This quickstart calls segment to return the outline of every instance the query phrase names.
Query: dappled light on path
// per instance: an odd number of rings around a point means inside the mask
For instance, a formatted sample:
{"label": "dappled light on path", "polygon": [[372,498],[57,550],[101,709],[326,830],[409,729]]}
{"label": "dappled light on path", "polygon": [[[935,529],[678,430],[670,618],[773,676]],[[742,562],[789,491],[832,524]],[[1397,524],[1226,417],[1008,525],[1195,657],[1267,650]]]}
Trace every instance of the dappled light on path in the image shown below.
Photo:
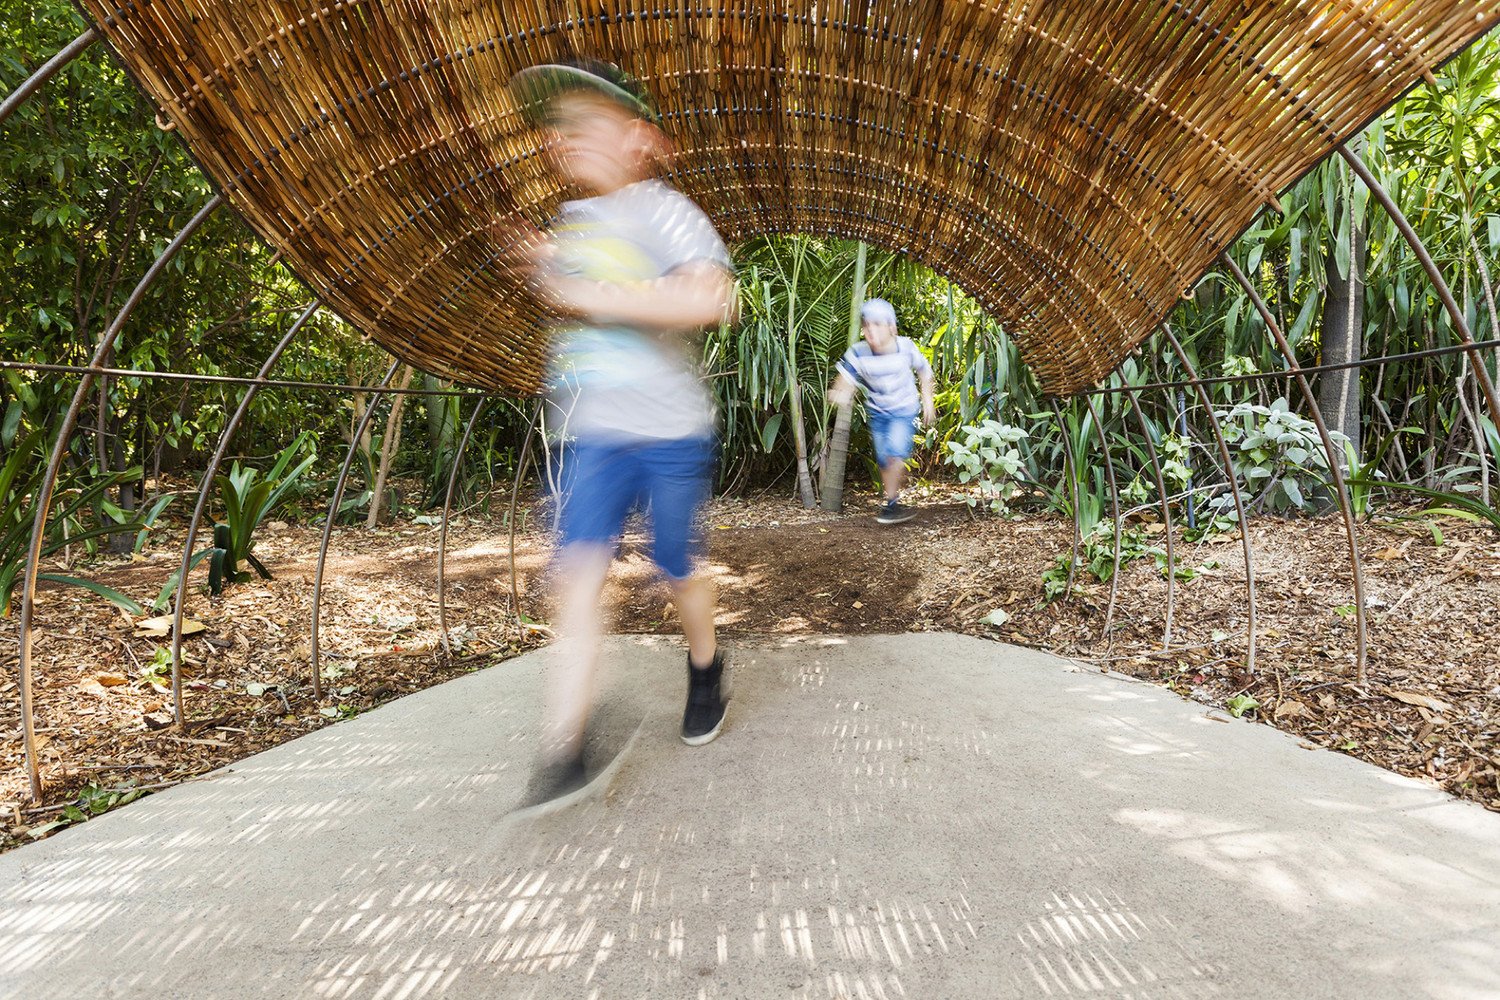
{"label": "dappled light on path", "polygon": [[0,996],[441,998],[758,998],[1088,997],[1127,1000],[1309,995],[1409,996],[1441,975],[1447,985],[1422,995],[1462,997],[1496,985],[1500,855],[1492,816],[1337,756],[1309,753],[1265,728],[1205,720],[1206,711],[1147,687],[1070,671],[1065,662],[959,637],[775,639],[735,650],[730,724],[720,741],[690,749],[676,740],[681,649],[666,639],[617,641],[588,752],[604,759],[629,746],[607,790],[576,806],[529,822],[506,819],[528,777],[542,658],[531,655],[428,691],[0,858]]}

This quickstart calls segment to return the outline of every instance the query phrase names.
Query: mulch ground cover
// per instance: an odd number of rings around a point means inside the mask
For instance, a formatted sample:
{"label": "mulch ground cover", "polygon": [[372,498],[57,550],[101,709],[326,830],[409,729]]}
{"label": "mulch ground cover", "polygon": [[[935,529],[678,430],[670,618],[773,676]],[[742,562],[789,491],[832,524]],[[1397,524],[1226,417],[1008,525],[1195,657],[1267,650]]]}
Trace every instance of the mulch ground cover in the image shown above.
{"label": "mulch ground cover", "polygon": [[[1255,663],[1247,658],[1248,603],[1239,533],[1176,545],[1179,563],[1192,574],[1172,588],[1151,556],[1126,563],[1114,587],[1080,572],[1071,598],[1044,601],[1043,575],[1072,546],[1071,525],[1053,514],[977,518],[951,489],[914,490],[919,517],[898,527],[876,524],[874,497],[855,496],[842,516],[807,510],[781,496],[715,500],[706,523],[710,569],[720,588],[720,627],[728,645],[741,635],[954,631],[1033,647],[1164,685],[1211,708],[1211,715],[1243,714],[1295,734],[1307,745],[1342,751],[1500,811],[1500,665],[1493,634],[1500,616],[1500,536],[1466,521],[1378,518],[1360,527],[1369,625],[1367,670],[1358,677],[1352,574],[1339,518],[1256,519],[1249,529],[1256,585]],[[551,544],[545,503],[532,503],[515,543],[515,605],[504,511],[459,514],[449,525],[446,600],[451,653],[441,652],[436,581],[437,526],[406,521],[372,531],[355,527],[336,529],[320,610],[323,699],[312,696],[309,640],[319,527],[264,524],[255,552],[275,577],[233,585],[217,598],[195,585],[185,615],[202,629],[185,637],[184,725],[173,722],[166,632],[74,588],[46,587],[38,594],[34,697],[45,795],[30,802],[23,760],[15,616],[0,625],[0,828],[8,849],[149,791],[196,778],[246,756],[467,671],[496,664],[548,641],[547,565]],[[606,594],[616,632],[676,634],[678,628],[668,590],[653,576],[641,525],[629,526]],[[180,560],[181,526],[162,530],[135,561],[71,567],[149,604]],[[1160,527],[1139,523],[1144,538],[1160,543]]]}

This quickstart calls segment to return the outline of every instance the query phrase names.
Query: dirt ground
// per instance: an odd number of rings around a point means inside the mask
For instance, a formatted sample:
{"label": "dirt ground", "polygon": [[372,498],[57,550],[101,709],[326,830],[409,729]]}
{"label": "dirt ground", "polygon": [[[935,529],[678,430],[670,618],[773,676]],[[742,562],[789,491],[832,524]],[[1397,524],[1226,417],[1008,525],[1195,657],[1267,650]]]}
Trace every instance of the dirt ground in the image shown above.
{"label": "dirt ground", "polygon": [[[1333,748],[1500,809],[1500,662],[1493,636],[1500,607],[1500,536],[1453,518],[1437,521],[1442,540],[1422,521],[1379,519],[1360,528],[1369,624],[1367,674],[1358,679],[1352,575],[1340,519],[1259,519],[1249,528],[1256,585],[1255,661],[1247,659],[1248,609],[1240,535],[1177,545],[1178,561],[1196,574],[1175,584],[1167,649],[1168,586],[1151,557],[1123,568],[1112,614],[1109,585],[1084,576],[1071,599],[1044,602],[1042,573],[1070,550],[1071,527],[1053,514],[974,518],[958,494],[937,488],[908,495],[921,512],[899,527],[876,524],[874,497],[854,497],[845,515],[808,511],[782,496],[716,500],[707,518],[708,565],[720,588],[720,626],[730,648],[737,636],[951,630],[1038,648],[1162,684],[1182,695],[1289,730],[1310,745]],[[406,521],[374,531],[351,527],[335,531],[320,613],[323,699],[313,697],[309,640],[319,527],[263,525],[255,552],[276,578],[233,585],[217,598],[194,592],[186,614],[205,628],[185,638],[184,727],[173,723],[166,636],[77,588],[44,588],[37,603],[35,706],[45,793],[40,803],[28,799],[16,672],[18,627],[14,615],[0,627],[0,819],[6,848],[24,843],[144,792],[175,784],[401,695],[537,647],[549,638],[546,569],[551,543],[545,505],[529,503],[514,546],[519,617],[512,602],[508,531],[500,516],[458,515],[449,526],[446,603],[452,655],[441,656],[436,580],[437,526]],[[607,594],[618,632],[675,633],[677,626],[667,589],[654,578],[640,525],[630,525]],[[181,527],[153,537],[150,553],[128,564],[73,568],[149,604],[180,559]]]}

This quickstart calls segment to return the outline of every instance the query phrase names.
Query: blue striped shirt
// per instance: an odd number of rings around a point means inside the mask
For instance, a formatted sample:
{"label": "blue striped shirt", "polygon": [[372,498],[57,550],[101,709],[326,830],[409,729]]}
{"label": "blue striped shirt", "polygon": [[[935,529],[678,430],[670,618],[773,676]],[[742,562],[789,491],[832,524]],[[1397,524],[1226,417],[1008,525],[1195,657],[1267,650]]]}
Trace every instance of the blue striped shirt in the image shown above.
{"label": "blue striped shirt", "polygon": [[888,414],[913,415],[919,412],[921,398],[913,375],[932,371],[929,362],[909,338],[897,336],[895,350],[877,355],[866,341],[861,341],[848,350],[838,364],[839,371],[861,386],[867,394],[867,404],[871,409]]}

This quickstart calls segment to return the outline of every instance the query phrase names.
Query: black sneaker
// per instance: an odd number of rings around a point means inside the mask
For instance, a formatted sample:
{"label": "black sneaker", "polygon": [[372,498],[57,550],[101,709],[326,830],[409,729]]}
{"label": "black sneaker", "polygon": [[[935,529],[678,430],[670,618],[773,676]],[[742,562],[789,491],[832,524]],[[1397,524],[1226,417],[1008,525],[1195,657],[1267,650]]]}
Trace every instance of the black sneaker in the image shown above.
{"label": "black sneaker", "polygon": [[877,517],[877,522],[883,524],[895,524],[910,520],[915,514],[914,510],[901,504],[896,500],[890,500],[885,503]]}
{"label": "black sneaker", "polygon": [[694,669],[689,661],[689,687],[681,734],[682,741],[692,746],[702,745],[715,739],[721,731],[725,716],[725,700],[723,696],[723,659],[717,653],[711,666],[704,670]]}
{"label": "black sneaker", "polygon": [[580,799],[588,786],[582,753],[550,760],[539,759],[535,765],[528,785],[520,803],[511,814],[516,817],[540,816],[565,807]]}

